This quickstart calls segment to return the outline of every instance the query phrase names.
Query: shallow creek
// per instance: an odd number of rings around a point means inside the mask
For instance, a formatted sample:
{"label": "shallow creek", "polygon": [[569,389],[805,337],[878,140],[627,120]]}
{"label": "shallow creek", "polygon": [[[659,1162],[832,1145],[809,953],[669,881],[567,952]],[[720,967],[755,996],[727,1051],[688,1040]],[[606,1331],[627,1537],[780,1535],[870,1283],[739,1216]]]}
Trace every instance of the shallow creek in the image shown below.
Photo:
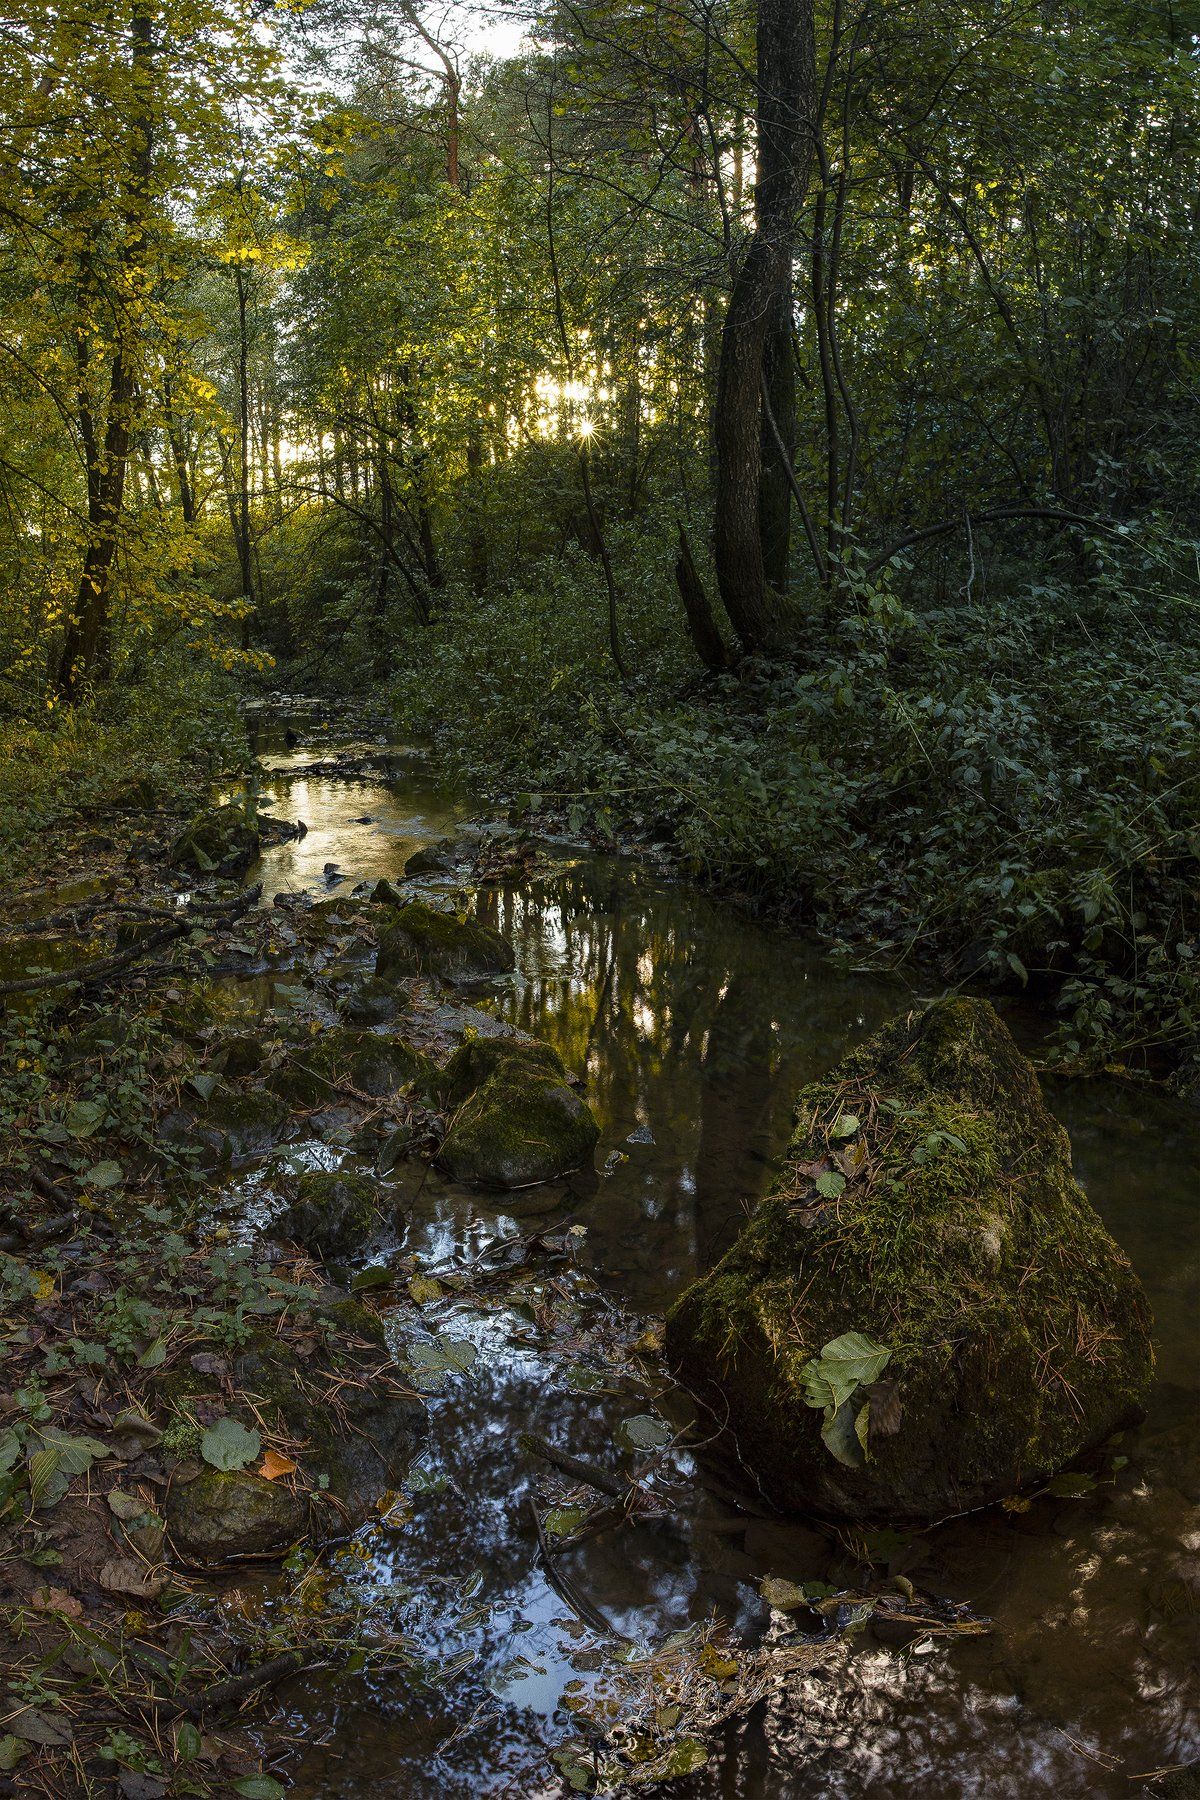
{"label": "shallow creek", "polygon": [[[476,1256],[497,1238],[579,1224],[579,1262],[601,1293],[579,1305],[579,1359],[549,1351],[520,1308],[481,1310],[449,1295],[433,1328],[478,1346],[474,1361],[432,1394],[430,1442],[393,1514],[355,1542],[351,1576],[444,1676],[433,1690],[355,1676],[311,1680],[289,1693],[297,1749],[292,1792],[354,1800],[564,1792],[543,1753],[569,1732],[563,1690],[596,1679],[596,1642],[542,1576],[528,1504],[537,1472],[517,1438],[532,1429],[580,1456],[610,1462],[623,1418],[671,1407],[670,1397],[604,1380],[604,1307],[654,1315],[725,1247],[768,1180],[786,1138],[793,1091],[904,1002],[911,991],[895,979],[846,970],[797,937],[627,861],[561,849],[556,872],[484,892],[480,910],[514,941],[519,970],[478,1005],[551,1041],[581,1073],[602,1129],[596,1175],[503,1200],[416,1175],[403,1238],[380,1251],[435,1263]],[[1049,1097],[1072,1135],[1080,1179],[1144,1279],[1158,1321],[1159,1377],[1149,1421],[1120,1447],[1128,1462],[1092,1496],[970,1515],[892,1546],[890,1564],[926,1593],[966,1602],[993,1622],[989,1636],[896,1642],[870,1623],[848,1637],[841,1660],[794,1682],[727,1729],[706,1767],[669,1787],[688,1800],[790,1796],[1122,1795],[1147,1771],[1199,1758],[1200,1374],[1194,1349],[1200,1264],[1195,1214],[1200,1125],[1194,1106],[1118,1084],[1053,1083]],[[669,1535],[637,1525],[599,1535],[570,1556],[572,1578],[621,1633],[644,1646],[717,1613],[748,1640],[821,1625],[815,1615],[773,1616],[757,1592],[762,1576],[848,1581],[846,1547],[806,1525],[743,1516],[705,1496],[685,1454],[675,1464],[687,1484],[683,1529]],[[263,856],[264,903],[288,888],[327,892],[326,864],[353,882],[402,875],[405,858],[467,817],[468,803],[438,786],[417,754],[394,752],[385,775],[296,774],[326,752],[311,737],[290,751],[268,732],[259,736],[266,798],[280,817],[304,819],[308,834]]]}

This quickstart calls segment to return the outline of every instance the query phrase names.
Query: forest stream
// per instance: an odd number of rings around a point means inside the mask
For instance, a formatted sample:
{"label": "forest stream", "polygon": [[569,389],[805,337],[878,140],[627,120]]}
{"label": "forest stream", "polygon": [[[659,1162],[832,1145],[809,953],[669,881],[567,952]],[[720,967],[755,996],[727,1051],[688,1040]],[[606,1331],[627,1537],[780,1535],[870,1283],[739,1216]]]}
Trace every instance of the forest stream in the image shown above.
{"label": "forest stream", "polygon": [[[410,1645],[426,1680],[345,1672],[304,1678],[282,1692],[296,1754],[286,1773],[296,1795],[330,1798],[558,1794],[585,1767],[545,1761],[622,1667],[720,1618],[744,1644],[823,1643],[832,1651],[729,1722],[669,1791],[691,1797],[1127,1795],[1136,1779],[1200,1756],[1197,1625],[1185,1577],[1197,1554],[1196,1522],[1185,1497],[1200,1479],[1199,1372],[1187,1345],[1198,1296],[1193,1210],[1200,1126],[1193,1104],[1118,1081],[1050,1081],[1048,1098],[1072,1136],[1078,1177],[1145,1284],[1156,1318],[1159,1370],[1148,1420],[1084,1481],[918,1532],[837,1532],[744,1510],[707,1482],[681,1438],[696,1416],[663,1374],[599,1354],[607,1338],[626,1344],[726,1247],[778,1164],[795,1091],[906,1002],[913,990],[896,977],[859,971],[634,857],[551,840],[537,869],[483,887],[476,908],[513,942],[518,968],[470,1000],[482,1031],[507,1023],[546,1038],[580,1074],[602,1130],[595,1172],[501,1197],[464,1188],[416,1162],[400,1170],[406,1225],[368,1258],[428,1272],[512,1266],[515,1286],[447,1288],[419,1323],[452,1357],[428,1360],[429,1441],[393,1506],[337,1554],[342,1573]],[[405,861],[472,815],[470,799],[441,787],[418,751],[392,751],[386,775],[337,772],[335,755],[360,748],[283,732],[305,718],[272,711],[252,726],[264,802],[308,831],[262,855],[263,900],[403,878]],[[623,1449],[661,1450],[656,1479],[671,1496],[671,1530],[636,1518],[587,1538],[562,1559],[594,1615],[589,1626],[547,1579],[531,1511],[540,1469],[519,1447],[528,1431],[599,1467]],[[905,1627],[854,1594],[889,1581],[981,1629]],[[264,1172],[241,1168],[218,1201],[232,1222],[252,1215]],[[815,1603],[780,1612],[761,1596],[769,1576],[803,1584]],[[540,1231],[566,1252],[546,1273],[525,1269],[523,1244]],[[351,1154],[342,1143],[289,1145],[290,1157],[328,1167]],[[413,1309],[384,1314],[403,1367]],[[270,1576],[237,1583],[270,1613]],[[1008,1020],[1029,1049],[1041,1023],[1028,1012]],[[248,1003],[266,1005],[270,982],[247,979]],[[445,894],[455,877],[432,875],[418,887]]]}

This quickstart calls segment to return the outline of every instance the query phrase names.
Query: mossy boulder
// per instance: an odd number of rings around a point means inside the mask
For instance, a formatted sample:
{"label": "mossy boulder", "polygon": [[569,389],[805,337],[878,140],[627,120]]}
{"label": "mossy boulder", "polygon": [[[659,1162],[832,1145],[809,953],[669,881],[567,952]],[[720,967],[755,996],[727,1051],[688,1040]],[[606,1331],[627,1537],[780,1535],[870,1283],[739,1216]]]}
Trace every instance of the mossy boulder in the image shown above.
{"label": "mossy boulder", "polygon": [[417,901],[397,909],[379,931],[375,974],[384,981],[423,974],[456,984],[477,981],[513,970],[516,961],[512,947],[498,931],[475,920],[463,920]]}
{"label": "mossy boulder", "polygon": [[380,1035],[369,1030],[339,1027],[320,1032],[296,1047],[272,1077],[273,1088],[291,1105],[312,1106],[336,1104],[340,1090],[352,1089],[374,1097],[384,1097],[413,1086],[430,1087],[435,1079],[435,1066],[429,1058],[399,1037]]}
{"label": "mossy boulder", "polygon": [[158,1137],[172,1147],[192,1145],[198,1147],[201,1166],[210,1168],[266,1152],[285,1134],[289,1110],[284,1099],[262,1087],[246,1088],[219,1083],[206,1098],[169,1113],[159,1124]]}
{"label": "mossy boulder", "polygon": [[171,1483],[167,1507],[169,1532],[174,1549],[187,1561],[209,1564],[245,1558],[275,1556],[285,1552],[307,1532],[309,1508],[304,1496],[281,1482],[269,1481],[248,1471],[220,1471],[207,1468],[190,1480]]}
{"label": "mossy boulder", "polygon": [[549,1045],[512,1039],[476,1039],[457,1050],[439,1079],[440,1089],[454,1110],[436,1161],[453,1179],[510,1189],[553,1180],[591,1161],[600,1130],[588,1106],[569,1084],[562,1060]]}
{"label": "mossy boulder", "polygon": [[168,852],[168,863],[173,868],[199,874],[232,874],[244,869],[259,855],[261,839],[257,822],[239,805],[228,803],[197,814],[172,843]]}
{"label": "mossy boulder", "polygon": [[344,1168],[331,1171],[307,1171],[297,1178],[293,1199],[274,1224],[277,1232],[327,1260],[345,1258],[368,1242],[382,1221],[381,1192],[377,1183],[363,1173]]}
{"label": "mossy boulder", "polygon": [[1068,1137],[1047,1109],[1034,1071],[988,1002],[957,998],[898,1018],[799,1096],[796,1130],[781,1177],[726,1255],[684,1293],[667,1317],[666,1344],[674,1365],[726,1415],[735,1452],[780,1509],[842,1517],[928,1521],[993,1501],[1052,1474],[1141,1415],[1153,1371],[1149,1310],[1140,1283],[1073,1178]]}
{"label": "mossy boulder", "polygon": [[[276,1432],[299,1467],[289,1485],[268,1481],[249,1469],[228,1473],[206,1469],[193,1479],[171,1479],[165,1514],[169,1539],[185,1560],[219,1563],[244,1557],[283,1554],[301,1535],[316,1540],[343,1534],[371,1514],[382,1492],[399,1485],[428,1426],[424,1408],[399,1377],[378,1318],[356,1299],[329,1289],[313,1310],[309,1334],[295,1344],[270,1330],[259,1331],[232,1364],[231,1388],[247,1400],[241,1422],[268,1438]],[[155,1393],[169,1411],[166,1445],[173,1435],[200,1440],[191,1427],[194,1401],[216,1398],[216,1379],[187,1360],[160,1377]],[[185,1477],[195,1471],[185,1463],[178,1472]]]}

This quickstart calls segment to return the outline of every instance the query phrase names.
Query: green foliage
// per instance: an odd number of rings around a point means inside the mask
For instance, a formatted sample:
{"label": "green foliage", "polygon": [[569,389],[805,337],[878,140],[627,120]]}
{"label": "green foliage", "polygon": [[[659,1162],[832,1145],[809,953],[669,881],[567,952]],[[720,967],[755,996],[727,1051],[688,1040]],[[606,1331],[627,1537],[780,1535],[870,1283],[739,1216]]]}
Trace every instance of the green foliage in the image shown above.
{"label": "green foliage", "polygon": [[418,657],[395,685],[400,721],[431,737],[444,764],[471,783],[567,810],[603,843],[615,826],[669,838],[694,871],[844,941],[940,964],[943,975],[1049,994],[1060,1016],[1056,1053],[1067,1066],[1112,1061],[1195,1072],[1200,1020],[1196,870],[1200,844],[1200,671],[1191,594],[1175,599],[1168,580],[1127,590],[1109,568],[1088,586],[1045,578],[974,604],[936,607],[885,625],[869,605],[810,635],[803,658],[700,687],[681,683],[669,643],[648,647],[653,576],[628,585],[646,599],[631,614],[644,675],[626,692],[605,667],[595,599],[584,579],[562,575],[532,593],[456,610],[417,643]]}

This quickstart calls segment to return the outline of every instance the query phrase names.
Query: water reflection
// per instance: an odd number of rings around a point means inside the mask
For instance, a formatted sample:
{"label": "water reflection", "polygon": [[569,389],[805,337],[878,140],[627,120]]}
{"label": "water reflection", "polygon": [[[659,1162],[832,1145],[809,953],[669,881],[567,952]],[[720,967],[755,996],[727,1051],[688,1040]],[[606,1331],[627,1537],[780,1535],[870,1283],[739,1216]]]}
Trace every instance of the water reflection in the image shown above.
{"label": "water reflection", "polygon": [[[977,1514],[918,1537],[905,1553],[922,1589],[971,1603],[994,1618],[993,1635],[952,1645],[887,1645],[867,1632],[835,1674],[802,1679],[727,1733],[709,1769],[670,1789],[687,1800],[892,1796],[1128,1795],[1131,1776],[1200,1757],[1200,1539],[1195,1332],[1199,1252],[1195,1208],[1200,1122],[1182,1103],[1117,1085],[1059,1083],[1049,1097],[1072,1135],[1081,1179],[1146,1283],[1159,1325],[1160,1375],[1149,1422],[1121,1448],[1129,1462],[1097,1498]],[[723,1248],[767,1180],[786,1137],[792,1093],[905,1000],[901,985],[837,969],[797,939],[617,860],[584,860],[541,881],[487,893],[480,907],[517,945],[519,974],[486,1003],[501,1017],[551,1040],[586,1080],[603,1131],[597,1176],[511,1202],[509,1214],[432,1176],[413,1205],[404,1249],[430,1258],[475,1254],[494,1232],[520,1233],[522,1207],[557,1208],[587,1225],[590,1266],[608,1294],[638,1311],[656,1311]],[[532,1428],[600,1462],[611,1458],[614,1423],[647,1400],[571,1384],[562,1354],[515,1310],[484,1316],[464,1303],[446,1316],[481,1345],[480,1360],[433,1403],[434,1486],[412,1496],[407,1521],[369,1536],[362,1576],[433,1658],[476,1650],[473,1668],[438,1691],[345,1678],[297,1697],[296,1733],[310,1745],[294,1774],[296,1795],[415,1800],[444,1796],[560,1794],[541,1749],[567,1728],[555,1709],[565,1679],[586,1677],[588,1645],[536,1568],[528,1505],[533,1471],[515,1443]],[[696,1490],[700,1511],[683,1542],[646,1530],[597,1538],[572,1565],[590,1598],[630,1635],[647,1639],[716,1609],[751,1632],[766,1623],[755,1591],[760,1576],[853,1578],[843,1550],[801,1525],[743,1520],[734,1530]],[[341,861],[352,878],[399,873],[410,849],[445,830],[458,811],[426,777],[408,776],[393,789],[310,783],[310,839],[267,856],[268,892],[289,882],[321,887],[324,862]],[[601,1300],[572,1316],[572,1360],[602,1374],[613,1320]],[[353,838],[346,819],[370,812],[369,835]]]}

